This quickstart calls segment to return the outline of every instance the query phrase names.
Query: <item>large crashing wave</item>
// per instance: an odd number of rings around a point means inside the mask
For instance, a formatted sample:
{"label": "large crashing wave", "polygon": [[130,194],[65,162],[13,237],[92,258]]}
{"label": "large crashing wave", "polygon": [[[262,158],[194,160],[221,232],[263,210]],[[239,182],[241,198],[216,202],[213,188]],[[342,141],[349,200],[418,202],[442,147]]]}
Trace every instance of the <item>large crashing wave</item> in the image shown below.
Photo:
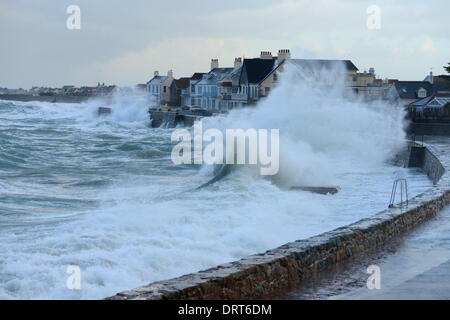
{"label": "large crashing wave", "polygon": [[[148,124],[150,121],[148,113],[148,106],[153,103],[151,96],[140,91],[135,87],[120,87],[109,96],[101,96],[93,97],[84,102],[78,103],[56,103],[36,101],[23,102],[15,101],[10,103],[16,111],[17,117],[21,116],[27,119],[56,120],[75,120],[80,126],[89,125],[95,125],[107,121],[118,124],[128,124],[133,123],[144,124]],[[100,107],[106,107],[111,108],[111,114],[107,115],[99,116],[98,111]]]}
{"label": "large crashing wave", "polygon": [[284,187],[299,185],[319,186],[332,184],[336,173],[349,169],[354,164],[373,166],[381,165],[395,154],[403,145],[405,136],[403,125],[404,112],[401,107],[381,100],[367,102],[353,95],[345,84],[346,76],[344,65],[338,65],[333,69],[305,69],[288,62],[280,78],[280,85],[270,93],[268,97],[260,100],[256,107],[232,110],[227,116],[204,119],[202,128],[235,129],[239,128],[246,129],[280,129],[280,169],[278,174],[271,179],[278,185]]}

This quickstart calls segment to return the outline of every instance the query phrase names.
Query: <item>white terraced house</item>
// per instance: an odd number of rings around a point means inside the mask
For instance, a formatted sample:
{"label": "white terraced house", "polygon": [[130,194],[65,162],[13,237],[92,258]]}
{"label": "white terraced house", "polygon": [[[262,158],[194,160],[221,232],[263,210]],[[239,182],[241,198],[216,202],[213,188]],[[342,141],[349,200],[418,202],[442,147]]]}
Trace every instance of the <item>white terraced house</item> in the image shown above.
{"label": "white terraced house", "polygon": [[154,103],[158,106],[160,105],[161,99],[161,83],[165,81],[167,78],[167,76],[160,76],[158,71],[154,71],[154,77],[150,80],[148,81],[146,85],[146,89],[147,93],[151,95],[154,99]]}

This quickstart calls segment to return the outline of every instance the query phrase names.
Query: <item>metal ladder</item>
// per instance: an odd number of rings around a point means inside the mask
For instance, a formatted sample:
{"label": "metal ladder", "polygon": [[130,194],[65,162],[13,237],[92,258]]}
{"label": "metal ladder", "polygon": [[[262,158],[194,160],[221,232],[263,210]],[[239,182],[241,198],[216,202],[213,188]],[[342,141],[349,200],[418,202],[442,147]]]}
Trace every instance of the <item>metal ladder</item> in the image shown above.
{"label": "metal ladder", "polygon": [[391,195],[390,202],[388,207],[391,208],[393,208],[394,207],[395,197],[397,190],[398,182],[400,182],[400,186],[401,198],[400,206],[403,207],[404,204],[403,199],[403,190],[405,187],[405,196],[406,198],[405,205],[408,206],[408,189],[407,182],[406,178],[399,178],[394,181]]}

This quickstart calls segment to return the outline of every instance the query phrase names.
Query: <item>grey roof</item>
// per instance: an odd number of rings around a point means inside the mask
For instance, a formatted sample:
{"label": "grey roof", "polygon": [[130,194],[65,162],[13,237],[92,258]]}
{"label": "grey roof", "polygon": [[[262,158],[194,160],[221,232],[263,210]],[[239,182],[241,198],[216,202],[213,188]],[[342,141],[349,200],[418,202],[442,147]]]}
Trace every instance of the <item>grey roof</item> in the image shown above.
{"label": "grey roof", "polygon": [[147,82],[147,85],[151,83],[154,83],[159,84],[163,82],[163,81],[167,79],[167,76],[154,76],[152,79]]}
{"label": "grey roof", "polygon": [[435,93],[435,87],[430,82],[426,81],[398,81],[393,84],[393,88],[397,91],[398,94],[401,99],[418,99],[418,91],[421,87],[427,91],[427,97]]}
{"label": "grey roof", "polygon": [[196,72],[196,74],[195,72],[191,78],[191,80],[200,80],[202,79],[204,74],[207,74],[205,73]]}
{"label": "grey roof", "polygon": [[195,84],[198,85],[216,85],[218,81],[222,80],[224,78],[230,74],[234,69],[235,68],[215,68],[208,73],[203,75],[202,79]]}
{"label": "grey roof", "polygon": [[272,59],[263,59],[259,58],[249,59],[244,59],[243,67],[249,83],[260,83],[266,79],[269,75],[281,65],[287,61],[296,65],[304,69],[316,70],[327,69],[334,69],[342,66],[347,70],[358,71],[358,68],[349,60],[327,60],[305,59],[285,59],[277,63],[277,58],[275,57]]}
{"label": "grey roof", "polygon": [[333,69],[337,68],[341,66],[345,67],[346,70],[351,71],[358,71],[358,68],[349,60],[323,60],[317,59],[319,60],[313,59],[289,59],[288,61],[304,68],[311,69]]}
{"label": "grey roof", "polygon": [[228,73],[234,70],[235,69],[231,67],[228,67],[224,68],[216,68],[212,69],[209,73],[213,73],[218,74]]}
{"label": "grey roof", "polygon": [[189,87],[189,84],[190,78],[186,77],[183,77],[179,79],[174,79],[174,81],[173,82],[178,89],[185,89]]}

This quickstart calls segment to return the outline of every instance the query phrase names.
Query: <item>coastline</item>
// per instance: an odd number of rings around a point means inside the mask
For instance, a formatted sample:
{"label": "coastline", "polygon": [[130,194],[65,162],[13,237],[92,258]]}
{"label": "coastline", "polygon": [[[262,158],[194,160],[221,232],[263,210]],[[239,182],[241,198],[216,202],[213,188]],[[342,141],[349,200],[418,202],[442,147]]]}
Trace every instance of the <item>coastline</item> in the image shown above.
{"label": "coastline", "polygon": [[400,207],[390,208],[348,225],[305,239],[294,241],[265,252],[248,256],[242,259],[197,272],[166,280],[158,281],[105,298],[109,300],[130,300],[203,299],[251,299],[265,297],[282,292],[312,277],[326,268],[360,253],[377,250],[397,236],[417,226],[434,216],[444,207],[450,203],[450,192],[448,185],[450,178],[448,171],[450,158],[443,153],[443,148],[436,145],[427,145],[423,150],[423,156],[410,152],[409,157],[421,157],[420,167],[434,182],[433,188],[411,199],[407,208]]}
{"label": "coastline", "polygon": [[26,102],[37,101],[41,102],[60,103],[79,103],[87,101],[95,97],[87,96],[60,95],[50,96],[37,96],[26,94],[0,94],[0,100],[15,101]]}

